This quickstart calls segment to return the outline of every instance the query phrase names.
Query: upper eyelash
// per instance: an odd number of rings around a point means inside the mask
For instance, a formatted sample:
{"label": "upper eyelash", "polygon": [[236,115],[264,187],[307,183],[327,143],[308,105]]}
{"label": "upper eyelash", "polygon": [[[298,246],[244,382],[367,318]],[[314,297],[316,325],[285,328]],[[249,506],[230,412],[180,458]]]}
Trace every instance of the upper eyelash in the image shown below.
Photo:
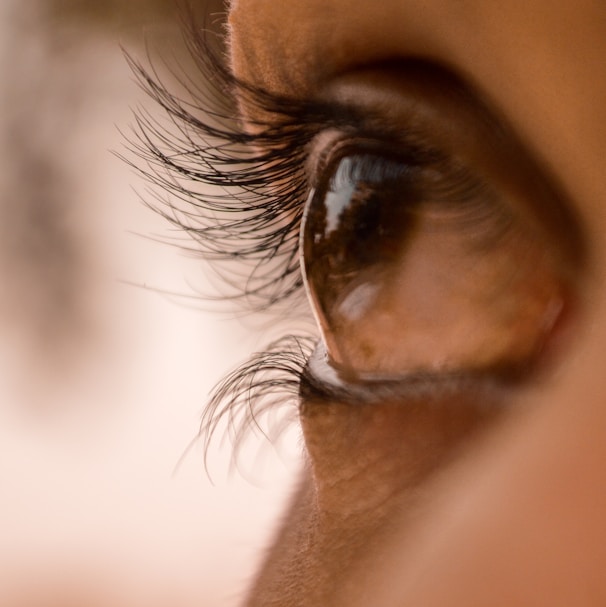
{"label": "upper eyelash", "polygon": [[[308,187],[305,174],[306,147],[319,131],[343,120],[345,116],[335,117],[333,109],[325,104],[281,97],[237,80],[213,50],[208,32],[198,32],[192,25],[188,39],[190,50],[200,71],[200,86],[190,78],[179,78],[189,99],[184,99],[170,92],[162,83],[155,70],[149,71],[127,54],[127,59],[142,88],[164,111],[170,122],[168,128],[143,111],[137,112],[130,147],[143,163],[126,160],[154,186],[152,207],[191,238],[195,246],[185,247],[218,264],[218,274],[230,290],[220,298],[245,298],[252,310],[264,309],[293,295],[302,287],[297,247],[300,222]],[[260,115],[271,115],[271,121],[248,121],[248,129],[244,129],[236,110],[237,102],[245,99],[248,107],[258,108]]]}

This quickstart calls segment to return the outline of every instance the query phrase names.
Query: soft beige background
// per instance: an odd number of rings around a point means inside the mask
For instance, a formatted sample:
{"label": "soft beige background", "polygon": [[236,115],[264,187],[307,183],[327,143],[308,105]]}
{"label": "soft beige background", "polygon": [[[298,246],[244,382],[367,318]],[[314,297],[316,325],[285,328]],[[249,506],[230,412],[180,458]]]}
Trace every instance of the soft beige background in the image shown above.
{"label": "soft beige background", "polygon": [[173,478],[173,468],[196,433],[206,397],[217,377],[266,341],[255,320],[231,321],[229,309],[220,315],[204,313],[202,303],[158,294],[156,290],[188,294],[206,287],[204,265],[149,237],[169,235],[168,225],[142,205],[132,187],[145,191],[141,180],[108,150],[124,150],[118,127],[125,129],[132,122],[131,109],[142,99],[119,49],[120,43],[142,56],[144,33],[154,47],[172,52],[179,37],[170,19],[170,2],[145,0],[97,3],[89,0],[0,0],[0,163],[0,605],[38,607],[228,606],[237,604],[272,529],[296,468],[296,443],[289,453],[251,449],[246,473],[228,474],[229,446],[212,451],[210,463],[216,486],[207,481],[199,445],[189,452]]}

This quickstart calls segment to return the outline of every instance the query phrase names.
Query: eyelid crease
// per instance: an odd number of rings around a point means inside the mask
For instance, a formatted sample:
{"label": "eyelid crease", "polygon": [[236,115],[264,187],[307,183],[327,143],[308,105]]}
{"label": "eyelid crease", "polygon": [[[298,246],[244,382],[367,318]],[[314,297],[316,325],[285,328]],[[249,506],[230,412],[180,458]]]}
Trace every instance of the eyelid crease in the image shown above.
{"label": "eyelid crease", "polygon": [[375,156],[402,163],[412,167],[428,167],[446,161],[446,154],[431,144],[422,145],[417,138],[410,138],[407,132],[401,132],[399,140],[382,132],[374,132],[365,130],[363,125],[358,125],[356,132],[353,125],[348,129],[339,129],[333,128],[320,134],[310,142],[306,168],[309,183],[312,188],[317,188],[320,184],[322,177],[347,156]]}

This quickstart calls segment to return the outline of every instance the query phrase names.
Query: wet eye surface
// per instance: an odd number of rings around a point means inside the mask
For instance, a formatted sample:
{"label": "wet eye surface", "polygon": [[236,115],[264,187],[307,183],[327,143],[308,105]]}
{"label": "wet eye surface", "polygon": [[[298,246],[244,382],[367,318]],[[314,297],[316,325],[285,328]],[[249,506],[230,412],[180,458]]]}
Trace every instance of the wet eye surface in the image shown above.
{"label": "wet eye surface", "polygon": [[319,169],[316,185],[309,197],[303,223],[301,243],[304,274],[331,364],[348,380],[396,378],[419,372],[487,371],[508,374],[529,368],[540,354],[565,306],[565,286],[547,238],[529,222],[525,204],[506,188],[492,184],[457,159],[441,153],[415,150],[382,150],[375,144],[338,145]]}

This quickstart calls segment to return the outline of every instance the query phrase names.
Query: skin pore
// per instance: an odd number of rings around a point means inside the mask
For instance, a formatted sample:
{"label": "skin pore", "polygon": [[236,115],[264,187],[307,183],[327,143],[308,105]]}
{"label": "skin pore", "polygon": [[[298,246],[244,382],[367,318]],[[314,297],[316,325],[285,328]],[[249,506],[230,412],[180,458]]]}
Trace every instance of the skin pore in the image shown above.
{"label": "skin pore", "polygon": [[[413,356],[424,348],[404,346],[410,335],[389,315],[401,313],[395,305],[376,314],[390,331],[364,327],[385,357],[372,357],[336,336],[333,315],[323,319],[327,354],[317,350],[318,369],[310,368],[311,376],[329,375],[328,368],[361,388],[331,390],[303,379],[300,414],[308,462],[298,492],[248,599],[248,605],[498,606],[503,605],[596,606],[606,604],[603,564],[606,560],[606,376],[602,369],[606,351],[606,179],[602,166],[606,153],[606,77],[602,76],[606,52],[606,4],[588,0],[514,0],[503,4],[478,0],[389,0],[376,4],[354,0],[235,0],[230,10],[230,56],[235,76],[269,91],[297,98],[356,101],[362,115],[385,116],[379,128],[365,126],[362,138],[346,133],[342,147],[314,142],[335,166],[354,151],[369,183],[367,134],[395,130],[393,146],[407,147],[398,133],[412,131],[470,171],[499,195],[513,212],[514,245],[503,244],[493,255],[504,264],[502,272],[490,273],[498,260],[479,271],[470,298],[460,308],[478,319],[478,335],[466,323],[464,332],[441,328],[438,335],[448,335],[448,351],[436,337],[417,361]],[[457,227],[446,221],[453,244],[443,257],[460,256],[468,265],[481,266],[482,249],[465,249]],[[400,347],[405,352],[388,371],[397,385],[367,384],[366,366],[378,375]],[[516,356],[529,364],[525,378],[502,377],[493,370]],[[431,355],[465,368],[463,379],[440,376]],[[508,295],[515,284],[514,305],[481,296],[485,283]],[[415,364],[432,372],[416,383],[401,381]],[[243,118],[253,119],[251,107],[241,106]],[[446,307],[452,291],[446,289],[439,302]],[[343,333],[355,342],[355,323]],[[418,168],[423,176],[436,168],[430,164]],[[416,252],[436,251],[436,246],[422,245]],[[511,312],[519,324],[501,321]],[[559,301],[557,320],[548,316]],[[326,192],[339,191],[334,179]],[[496,341],[502,345],[483,359]],[[444,262],[438,253],[429,265]],[[526,342],[541,342],[535,351]]]}

